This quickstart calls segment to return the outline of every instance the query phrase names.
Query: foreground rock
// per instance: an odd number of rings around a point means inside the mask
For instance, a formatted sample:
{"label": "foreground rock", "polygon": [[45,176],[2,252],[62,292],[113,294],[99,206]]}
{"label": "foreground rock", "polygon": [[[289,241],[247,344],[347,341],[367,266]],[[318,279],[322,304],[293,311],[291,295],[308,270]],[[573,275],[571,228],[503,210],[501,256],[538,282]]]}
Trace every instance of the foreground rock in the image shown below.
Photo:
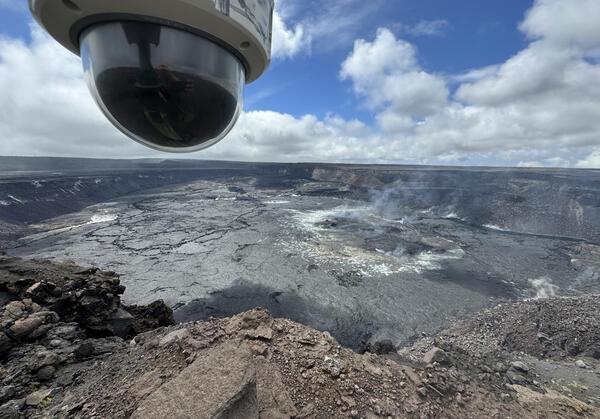
{"label": "foreground rock", "polygon": [[[284,319],[274,319],[265,310],[255,309],[230,318],[168,326],[164,325],[169,310],[158,304],[127,309],[111,298],[120,294],[97,289],[118,291],[114,275],[95,271],[71,270],[70,266],[11,260],[3,262],[2,284],[17,284],[12,275],[27,277],[35,266],[36,281],[12,288],[13,301],[3,306],[3,319],[21,334],[4,354],[0,372],[0,418],[41,417],[225,418],[434,417],[464,418],[497,417],[598,417],[598,360],[593,357],[600,341],[597,337],[600,297],[523,302],[504,306],[483,313],[432,338],[424,338],[410,347],[387,355],[359,354],[340,346],[327,332],[321,332]],[[50,311],[64,296],[66,284],[55,275],[66,270],[71,281],[84,274],[95,292],[83,292],[87,287],[78,288],[70,310]],[[77,315],[89,297],[101,298],[110,314],[94,311],[94,322]],[[113,324],[129,317],[136,328],[153,327],[132,337],[133,325],[124,339],[113,334],[122,329]],[[544,333],[546,344],[547,351],[540,351],[538,334]],[[35,301],[29,301],[37,289],[49,290]],[[574,341],[579,342],[577,358],[572,358]],[[44,285],[30,288],[46,279],[57,288]],[[100,329],[106,336],[95,336]]]}
{"label": "foreground rock", "polygon": [[[77,382],[57,393],[43,409],[25,411],[31,416],[118,417],[150,418],[171,417],[220,418],[369,417],[593,417],[599,413],[593,406],[575,397],[536,383],[532,366],[522,382],[512,384],[502,371],[492,381],[482,372],[464,364],[460,357],[470,356],[448,349],[444,364],[423,365],[422,361],[410,362],[406,359],[356,353],[342,347],[330,336],[284,319],[274,319],[265,311],[256,309],[231,318],[177,326],[137,335],[127,347],[97,360],[95,366],[80,370]],[[483,365],[474,357],[470,361],[475,365]],[[525,374],[521,369],[514,374]]]}
{"label": "foreground rock", "polygon": [[[576,412],[598,412],[590,406],[600,407],[600,312],[600,296],[593,295],[574,298],[560,298],[533,300],[500,305],[492,309],[483,311],[468,320],[458,323],[434,337],[422,339],[411,347],[399,350],[402,361],[426,364],[430,375],[430,383],[447,378],[453,368],[446,368],[449,363],[456,369],[471,377],[475,377],[487,391],[506,401],[513,400],[519,402],[526,398],[546,396],[562,400]],[[432,356],[443,350],[445,355],[431,365]]]}
{"label": "foreground rock", "polygon": [[95,268],[86,269],[73,265],[21,260],[12,258],[0,258],[0,293],[3,303],[0,309],[0,357],[2,364],[0,371],[0,418],[29,415],[29,410],[47,406],[54,397],[61,394],[63,389],[73,384],[82,370],[94,364],[97,358],[123,349],[127,344],[127,340],[139,333],[161,326],[168,326],[174,323],[171,309],[159,301],[148,306],[127,308],[121,305],[120,296],[124,291],[117,274],[110,272],[103,272]]}

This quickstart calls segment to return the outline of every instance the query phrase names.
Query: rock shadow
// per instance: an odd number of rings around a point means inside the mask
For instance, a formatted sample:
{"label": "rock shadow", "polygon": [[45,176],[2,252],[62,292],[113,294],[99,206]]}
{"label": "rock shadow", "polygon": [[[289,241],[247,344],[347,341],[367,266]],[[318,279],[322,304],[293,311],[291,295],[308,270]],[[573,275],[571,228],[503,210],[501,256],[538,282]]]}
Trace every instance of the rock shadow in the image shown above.
{"label": "rock shadow", "polygon": [[293,291],[280,291],[240,279],[230,288],[216,292],[207,298],[194,300],[189,303],[174,310],[175,322],[203,321],[212,317],[217,318],[225,318],[259,307],[265,308],[275,317],[285,318],[314,328],[321,331],[327,331],[342,345],[358,352],[365,352],[369,347],[369,341],[378,328],[375,321],[358,312],[343,312],[338,309],[309,301]]}

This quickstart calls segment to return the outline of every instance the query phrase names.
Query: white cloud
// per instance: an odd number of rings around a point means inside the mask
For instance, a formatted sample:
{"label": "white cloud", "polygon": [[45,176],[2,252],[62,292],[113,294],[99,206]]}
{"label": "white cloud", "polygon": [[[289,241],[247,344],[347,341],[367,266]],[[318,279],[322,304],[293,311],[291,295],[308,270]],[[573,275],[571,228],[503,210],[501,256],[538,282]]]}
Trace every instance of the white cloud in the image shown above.
{"label": "white cloud", "polygon": [[582,159],[576,162],[575,166],[579,168],[600,168],[600,148],[596,148],[598,149],[593,150],[589,155]]}
{"label": "white cloud", "polygon": [[[287,162],[308,161],[369,161],[380,158],[382,151],[382,145],[376,137],[371,135],[368,127],[358,121],[347,121],[334,115],[321,120],[311,114],[300,117],[270,111],[252,111],[244,114],[229,138],[203,153],[202,157],[211,158],[258,161],[270,161],[274,160]],[[357,149],[366,154],[359,156],[355,155]]]}
{"label": "white cloud", "polygon": [[[310,38],[308,37],[302,24],[297,24],[292,28],[287,25],[279,11],[277,8],[274,13],[273,20],[272,54],[273,58],[292,58],[309,46]],[[283,6],[279,6],[280,2],[277,3],[278,8]]]}
{"label": "white cloud", "polygon": [[414,71],[392,75],[387,78],[382,86],[382,97],[388,101],[393,110],[402,115],[410,115],[419,118],[434,114],[446,105],[448,94],[449,93],[444,81],[440,78],[424,71]]}
{"label": "white cloud", "polygon": [[497,75],[501,65],[492,65],[487,67],[472,69],[467,71],[459,74],[450,76],[448,80],[459,83],[472,83],[491,76]]}
{"label": "white cloud", "polygon": [[387,29],[380,29],[375,40],[371,42],[361,39],[355,42],[353,51],[342,64],[341,75],[343,79],[351,79],[357,92],[365,94],[376,83],[381,82],[390,75],[418,69],[415,48],[407,42],[399,40]]}
{"label": "white cloud", "polygon": [[512,103],[516,100],[522,101],[564,87],[566,74],[569,66],[575,63],[573,53],[569,50],[550,48],[544,42],[535,42],[498,68],[496,74],[489,74],[472,84],[465,84],[461,86],[457,94],[458,98],[468,103],[493,106]]}
{"label": "white cloud", "polygon": [[273,58],[278,59],[292,58],[303,52],[310,53],[314,50],[327,51],[350,43],[356,38],[355,33],[361,29],[367,17],[377,11],[381,0],[373,0],[366,2],[359,0],[337,0],[333,2],[323,2],[319,0],[277,0],[273,21]]}
{"label": "white cloud", "polygon": [[[317,51],[327,51],[351,44],[356,37],[356,33],[364,28],[368,18],[379,11],[383,0],[371,0],[367,2],[360,0],[339,0],[333,1],[311,0],[276,0],[276,15],[284,21],[296,22],[293,30],[301,29],[302,36],[301,40],[302,46],[300,50]],[[273,39],[277,39],[276,32]]]}
{"label": "white cloud", "polygon": [[[397,39],[392,32],[386,29],[379,29],[376,38],[372,43],[361,39],[355,42],[354,50],[342,64],[341,78],[352,81],[356,93],[367,98],[369,104],[373,107],[383,108],[388,115],[381,117],[389,122],[391,111],[401,117],[411,117],[420,118],[435,113],[446,104],[448,90],[443,79],[422,70],[417,63],[415,48],[407,42]],[[389,123],[384,123],[389,129]]]}
{"label": "white cloud", "polygon": [[[0,38],[0,107],[0,155],[41,155],[95,157],[156,157],[165,155],[142,146],[128,139],[114,128],[101,113],[88,92],[84,82],[79,58],[67,51],[34,26],[32,30],[32,42],[28,45],[21,41]],[[310,115],[298,117],[271,111],[245,112],[228,138],[209,150],[191,155],[193,157],[259,161],[316,161],[337,161],[356,160],[354,152],[362,148],[366,153],[359,160],[371,161],[384,153],[367,126],[358,121],[347,121],[333,115],[322,120]]]}
{"label": "white cloud", "polygon": [[534,7],[530,9],[520,28],[530,37],[536,39],[543,39],[555,45],[564,46],[574,46],[586,49],[597,48],[600,37],[600,5],[598,0],[536,0]]}
{"label": "white cloud", "polygon": [[[577,3],[588,7],[580,14],[581,24],[577,25],[576,16],[569,17],[569,31],[561,22],[563,10],[558,6],[559,0],[537,1],[521,27],[532,40],[527,47],[505,62],[446,78],[429,72],[420,65],[418,52],[413,45],[382,28],[372,39],[358,40],[341,66],[340,74],[352,87],[361,107],[371,111],[376,122],[374,126],[332,115],[321,119],[312,115],[294,116],[271,111],[256,111],[243,114],[237,126],[225,140],[213,148],[192,157],[264,161],[325,161],[358,162],[534,165],[600,167],[600,62],[588,59],[600,43],[600,35],[592,47],[593,28],[585,31],[587,18],[600,8],[600,1],[560,0],[569,4]],[[163,155],[136,144],[122,135],[105,120],[87,92],[82,79],[79,60],[56,44],[38,30],[34,30],[32,44],[6,39],[0,40],[0,134],[0,155],[66,155],[96,157],[135,157]],[[290,11],[287,6],[279,10],[285,22]],[[550,21],[555,21],[560,35],[553,34]],[[448,94],[450,83],[457,88],[455,94]],[[293,50],[295,43],[290,41],[286,50]]]}
{"label": "white cloud", "polygon": [[440,36],[445,34],[449,26],[448,20],[440,19],[434,20],[422,20],[413,25],[406,25],[402,24],[398,25],[398,29],[403,33],[413,36],[417,37],[422,36]]}
{"label": "white cloud", "polygon": [[523,161],[516,164],[517,167],[531,168],[550,167],[555,167],[568,168],[574,165],[568,160],[560,157],[551,157],[544,160],[538,161]]}
{"label": "white cloud", "polygon": [[[425,72],[419,65],[415,49],[405,41],[397,38],[389,31],[381,30],[373,41],[358,40],[354,50],[342,66],[342,77],[351,81],[356,94],[365,97],[385,135],[406,146],[403,153],[419,161],[462,161],[475,158],[482,161],[491,159],[512,164],[535,161],[544,165],[561,166],[575,165],[594,146],[600,144],[600,66],[588,59],[592,46],[600,46],[600,33],[597,37],[588,18],[600,12],[600,2],[561,0],[537,1],[521,27],[535,41],[504,63],[470,71],[460,75],[447,78],[448,82],[458,83],[456,95],[448,100],[446,82],[441,77]],[[576,2],[587,15],[571,13],[568,26],[557,24],[560,35],[553,34],[549,21],[560,22],[566,3],[577,10]],[[594,164],[595,159],[587,159],[585,164]],[[537,22],[539,15],[545,16],[541,23]],[[578,15],[582,24],[576,23]]]}
{"label": "white cloud", "polygon": [[475,77],[459,87],[456,96],[464,105],[464,109],[470,109],[489,121],[488,132],[493,134],[488,141],[478,141],[492,148],[495,140],[498,146],[516,150],[535,150],[568,154],[566,159],[545,159],[546,164],[565,165],[565,160],[575,164],[573,153],[581,154],[584,148],[600,144],[600,66],[586,59],[587,55],[600,45],[600,32],[596,23],[600,18],[600,2],[584,0],[537,0],[520,27],[530,37],[535,40],[526,48],[499,66],[485,69],[479,77]]}
{"label": "white cloud", "polygon": [[8,39],[0,39],[0,107],[0,155],[56,155],[103,156],[115,149],[129,156],[133,147],[123,140],[123,136],[115,131],[100,113],[87,90],[83,80],[80,60],[43,34],[41,29],[32,29],[32,41],[30,46],[21,41]]}

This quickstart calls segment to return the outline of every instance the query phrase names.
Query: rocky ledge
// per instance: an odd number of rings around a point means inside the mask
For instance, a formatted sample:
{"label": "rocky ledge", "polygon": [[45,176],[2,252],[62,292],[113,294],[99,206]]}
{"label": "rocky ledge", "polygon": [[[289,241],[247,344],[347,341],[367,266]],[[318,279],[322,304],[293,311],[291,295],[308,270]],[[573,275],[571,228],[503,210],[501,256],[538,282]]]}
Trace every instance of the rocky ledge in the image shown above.
{"label": "rocky ledge", "polygon": [[123,306],[120,297],[126,288],[121,285],[117,274],[93,268],[84,269],[76,265],[24,260],[13,258],[0,257],[0,376],[2,383],[0,387],[0,418],[43,415],[39,410],[64,389],[74,385],[80,373],[93,366],[97,359],[112,353],[117,353],[127,346],[129,340],[140,333],[160,327],[174,324],[172,310],[160,301],[147,306]]}
{"label": "rocky ledge", "polygon": [[0,258],[0,285],[2,334],[0,338],[0,418],[49,417],[217,418],[418,417],[599,417],[600,391],[600,331],[599,296],[519,302],[500,306],[457,324],[434,337],[424,337],[412,346],[395,350],[386,355],[360,354],[340,346],[330,335],[284,319],[275,319],[260,308],[229,318],[174,325],[171,311],[160,302],[144,307],[124,307],[119,300],[123,289],[116,274],[95,269],[83,269],[70,265]]}

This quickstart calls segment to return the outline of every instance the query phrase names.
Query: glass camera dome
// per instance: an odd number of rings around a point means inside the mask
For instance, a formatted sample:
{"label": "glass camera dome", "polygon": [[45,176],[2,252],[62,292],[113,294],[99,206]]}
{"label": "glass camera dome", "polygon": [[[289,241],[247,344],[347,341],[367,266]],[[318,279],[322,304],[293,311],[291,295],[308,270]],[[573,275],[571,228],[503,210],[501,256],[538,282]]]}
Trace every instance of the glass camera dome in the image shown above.
{"label": "glass camera dome", "polygon": [[101,23],[87,28],[80,37],[81,55],[87,83],[98,105],[113,124],[132,139],[157,150],[171,152],[188,152],[204,149],[223,139],[235,124],[242,108],[245,73],[243,65],[232,53],[210,40],[189,32],[153,23],[132,21]]}

